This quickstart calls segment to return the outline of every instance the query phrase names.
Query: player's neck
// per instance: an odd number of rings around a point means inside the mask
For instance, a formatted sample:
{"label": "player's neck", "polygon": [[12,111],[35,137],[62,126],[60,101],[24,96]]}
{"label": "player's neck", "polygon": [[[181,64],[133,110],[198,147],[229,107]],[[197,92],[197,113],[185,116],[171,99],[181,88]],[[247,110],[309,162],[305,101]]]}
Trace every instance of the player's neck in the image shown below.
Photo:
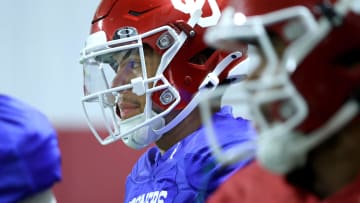
{"label": "player's neck", "polygon": [[342,133],[335,137],[334,140],[330,140],[318,149],[314,151],[314,155],[312,159],[312,163],[314,170],[316,181],[314,185],[314,189],[324,196],[328,196],[338,191],[345,186],[351,183],[360,173],[360,152],[360,138],[359,134],[360,130],[359,122],[353,122],[344,129],[343,128]]}
{"label": "player's neck", "polygon": [[192,133],[196,130],[201,126],[201,120],[199,112],[197,108],[192,112],[182,121],[175,127],[168,132],[163,135],[156,143],[156,144],[160,149],[163,153],[164,153],[174,145]]}
{"label": "player's neck", "polygon": [[304,168],[297,171],[288,176],[289,180],[294,184],[306,189],[321,198],[325,198],[334,194],[356,179],[360,174],[360,155],[360,150],[359,146],[360,142],[360,136],[358,136],[360,129],[360,123],[353,123],[344,129],[343,129],[341,134],[335,135],[325,142],[309,153],[307,164]]}

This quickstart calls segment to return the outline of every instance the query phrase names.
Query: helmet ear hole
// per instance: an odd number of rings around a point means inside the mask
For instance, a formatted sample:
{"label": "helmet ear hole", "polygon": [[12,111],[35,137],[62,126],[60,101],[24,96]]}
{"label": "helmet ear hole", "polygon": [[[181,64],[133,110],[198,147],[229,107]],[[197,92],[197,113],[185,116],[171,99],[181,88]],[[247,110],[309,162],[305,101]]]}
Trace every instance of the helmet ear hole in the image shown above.
{"label": "helmet ear hole", "polygon": [[189,59],[189,63],[200,65],[202,65],[206,63],[207,61],[215,51],[214,49],[210,48],[206,48],[199,52]]}

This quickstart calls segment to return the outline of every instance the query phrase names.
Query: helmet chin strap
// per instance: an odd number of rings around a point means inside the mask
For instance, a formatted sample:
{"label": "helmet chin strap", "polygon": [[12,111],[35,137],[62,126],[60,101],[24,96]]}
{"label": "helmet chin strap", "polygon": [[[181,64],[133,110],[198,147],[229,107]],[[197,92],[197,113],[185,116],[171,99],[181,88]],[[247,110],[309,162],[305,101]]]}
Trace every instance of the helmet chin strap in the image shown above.
{"label": "helmet chin strap", "polygon": [[340,110],[322,127],[310,134],[306,135],[296,132],[285,132],[280,125],[277,126],[272,129],[260,134],[257,153],[257,158],[263,166],[273,172],[280,174],[286,174],[296,168],[302,166],[306,163],[307,153],[312,149],[333,135],[337,131],[343,127],[358,114],[360,108],[358,102],[354,100],[350,100],[344,104]]}
{"label": "helmet chin strap", "polygon": [[227,66],[235,60],[241,57],[242,53],[238,51],[232,53],[227,56],[216,66],[214,70],[207,75],[203,81],[199,86],[199,91],[195,94],[193,98],[189,103],[177,116],[161,129],[153,130],[156,134],[161,135],[162,135],[174,128],[176,126],[188,116],[198,105],[206,93],[207,95],[210,87],[210,91],[213,91],[217,87],[219,83],[219,79],[218,76],[225,70]]}
{"label": "helmet chin strap", "polygon": [[[121,138],[124,143],[125,144],[130,147],[134,149],[141,149],[147,146],[152,143],[156,140],[160,138],[160,135],[156,134],[152,129],[157,129],[163,127],[165,124],[165,120],[162,118],[156,119],[154,120],[148,125],[143,126],[135,130],[130,129],[134,126],[137,126],[142,124],[145,120],[145,115],[141,114],[134,117],[120,122],[121,127],[120,130],[125,133],[131,131],[129,134]],[[152,112],[153,115],[156,115],[156,112]]]}

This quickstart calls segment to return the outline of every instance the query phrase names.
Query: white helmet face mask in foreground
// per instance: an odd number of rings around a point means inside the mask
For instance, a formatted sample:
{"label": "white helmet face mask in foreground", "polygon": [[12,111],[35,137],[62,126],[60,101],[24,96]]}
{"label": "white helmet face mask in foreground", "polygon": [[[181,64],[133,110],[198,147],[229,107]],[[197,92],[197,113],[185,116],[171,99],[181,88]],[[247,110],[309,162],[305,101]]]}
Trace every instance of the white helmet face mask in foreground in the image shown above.
{"label": "white helmet face mask in foreground", "polygon": [[[205,38],[208,44],[222,49],[235,50],[238,43],[249,43],[248,57],[255,60],[250,65],[252,71],[249,78],[237,91],[245,92],[248,98],[239,100],[245,101],[251,109],[252,118],[257,127],[259,134],[257,156],[260,162],[267,168],[275,172],[283,174],[303,165],[306,161],[306,157],[308,152],[344,126],[350,120],[357,115],[359,108],[356,102],[351,101],[344,104],[331,115],[330,119],[318,119],[318,126],[312,127],[306,119],[315,117],[316,111],[314,107],[309,108],[309,98],[304,98],[313,96],[306,92],[316,91],[303,88],[299,89],[298,84],[294,84],[294,80],[306,87],[306,78],[301,78],[301,74],[295,74],[299,71],[313,68],[314,74],[318,72],[316,63],[323,61],[325,63],[328,59],[322,54],[315,63],[312,53],[320,53],[318,46],[327,46],[325,38],[329,37],[329,32],[342,26],[342,18],[349,16],[349,13],[359,15],[359,1],[353,0],[347,0],[337,1],[334,5],[318,4],[320,17],[315,17],[312,11],[298,3],[288,2],[284,4],[280,1],[274,10],[266,12],[264,6],[259,6],[261,1],[256,0],[252,3],[254,10],[245,10],[240,8],[241,3],[228,7],[225,11],[217,26],[208,29]],[[264,13],[258,14],[255,6]],[[299,70],[299,65],[306,62]],[[297,78],[291,78],[294,74]],[[324,64],[325,68],[329,64]]]}
{"label": "white helmet face mask in foreground", "polygon": [[[210,84],[214,90],[226,72],[226,77],[232,77],[231,72],[234,63],[243,56],[239,50],[231,53],[211,50],[203,43],[203,33],[206,27],[215,25],[220,17],[219,6],[215,0],[201,1],[186,1],[185,5],[181,0],[150,0],[154,3],[140,3],[134,4],[131,0],[119,1],[110,1],[115,3],[110,5],[108,0],[103,0],[93,21],[92,34],[88,37],[85,47],[82,51],[80,61],[83,65],[84,75],[84,96],[82,100],[83,107],[89,127],[99,142],[104,145],[121,140],[128,146],[135,149],[141,149],[160,139],[162,135],[170,130],[183,120],[197,105],[206,86]],[[193,62],[191,59],[206,52],[208,58],[203,62]],[[158,13],[168,13],[170,8],[174,10],[165,18]],[[172,115],[170,120],[167,116],[173,112],[177,113],[176,116]],[[101,12],[109,10],[104,19]],[[148,11],[143,13],[135,9],[144,9]],[[226,1],[219,0],[222,4]]]}

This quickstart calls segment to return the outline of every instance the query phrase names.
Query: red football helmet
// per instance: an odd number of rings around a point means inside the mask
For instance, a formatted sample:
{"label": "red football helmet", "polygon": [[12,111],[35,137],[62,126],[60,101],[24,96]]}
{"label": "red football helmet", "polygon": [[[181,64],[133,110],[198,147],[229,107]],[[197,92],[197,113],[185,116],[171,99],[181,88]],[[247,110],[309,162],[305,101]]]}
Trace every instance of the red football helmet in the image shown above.
{"label": "red football helmet", "polygon": [[[136,149],[144,147],[160,138],[166,132],[175,126],[195,108],[199,101],[201,90],[210,86],[214,88],[224,80],[237,77],[235,67],[242,59],[246,58],[246,47],[241,47],[240,51],[230,52],[219,51],[209,48],[203,41],[203,35],[206,28],[215,25],[220,17],[220,11],[228,2],[224,0],[190,0],[185,3],[180,0],[151,0],[147,1],[115,0],[103,0],[96,11],[91,28],[91,33],[82,52],[80,61],[84,66],[84,91],[83,106],[90,128],[101,144],[106,144],[121,139],[129,146]],[[90,108],[91,103],[96,103],[105,123],[105,127],[110,135],[101,136],[94,123]],[[164,117],[175,110],[180,112],[174,119],[165,121]]]}
{"label": "red football helmet", "polygon": [[224,11],[218,25],[209,29],[205,36],[206,42],[213,46],[228,50],[233,50],[237,48],[239,43],[247,42],[249,46],[248,54],[251,68],[250,81],[246,82],[240,91],[247,91],[254,120],[258,126],[260,135],[258,157],[261,163],[269,169],[279,173],[286,173],[305,162],[307,152],[342,128],[350,121],[359,116],[360,66],[360,0],[333,0],[329,1],[309,0],[290,1],[286,0],[278,0],[270,2],[263,0],[234,0]]}

